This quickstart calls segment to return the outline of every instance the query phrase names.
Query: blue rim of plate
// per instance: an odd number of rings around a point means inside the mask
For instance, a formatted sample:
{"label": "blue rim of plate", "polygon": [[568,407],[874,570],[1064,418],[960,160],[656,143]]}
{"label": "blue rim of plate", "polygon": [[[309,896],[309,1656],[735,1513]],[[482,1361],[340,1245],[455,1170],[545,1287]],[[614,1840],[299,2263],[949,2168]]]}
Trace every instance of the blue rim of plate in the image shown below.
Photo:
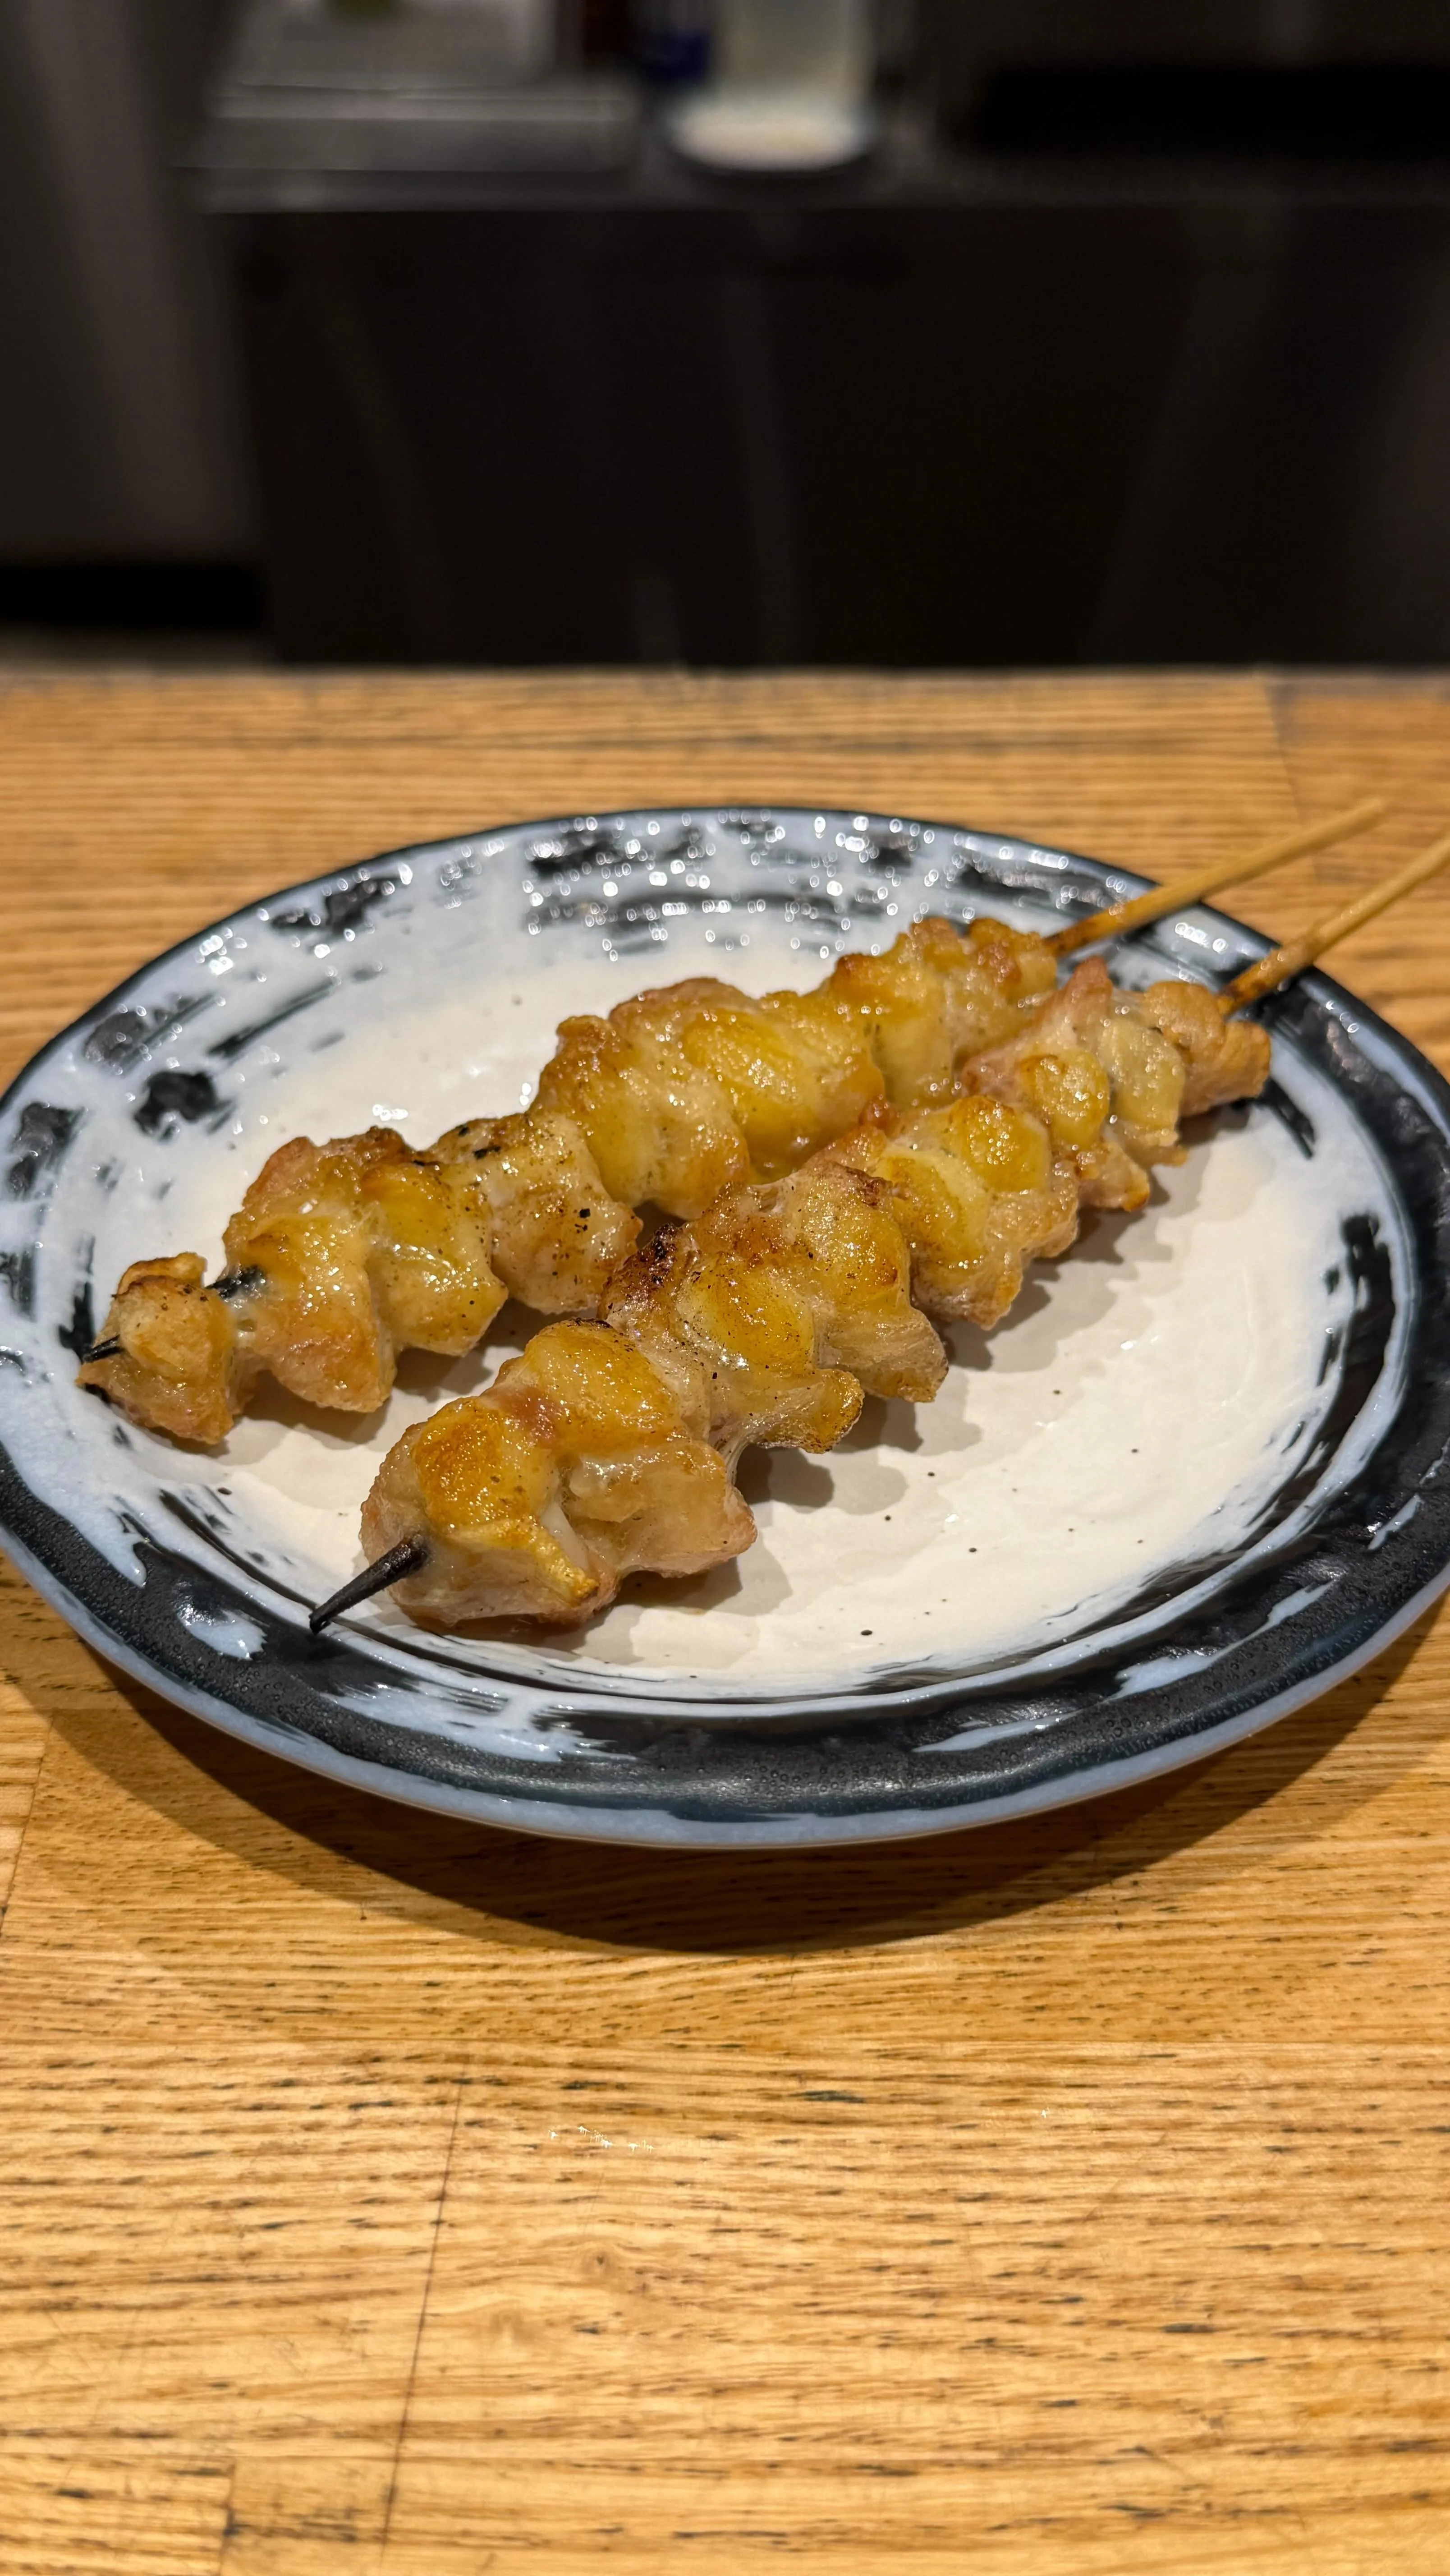
{"label": "blue rim of plate", "polygon": [[[144,1684],[240,1739],[327,1776],[419,1807],[559,1836],[670,1847],[796,1849],[919,1836],[1059,1806],[1158,1776],[1221,1749],[1319,1697],[1411,1626],[1450,1581],[1450,1087],[1409,1042],[1329,977],[1313,972],[1263,1007],[1262,1016],[1336,1086],[1393,1179],[1414,1272],[1398,1406],[1356,1472],[1311,1517],[1172,1625],[1147,1664],[1133,1647],[1084,1648],[1068,1671],[1004,1686],[943,1685],[903,1695],[883,1710],[713,1722],[708,1699],[686,1710],[612,1711],[607,1694],[561,1694],[556,1717],[568,1740],[546,1766],[362,1712],[378,1670],[363,1643],[340,1631],[312,1640],[301,1599],[267,1612],[208,1568],[203,1603],[212,1620],[234,1614],[265,1631],[263,1651],[224,1668],[197,1629],[198,1572],[183,1552],[143,1536],[136,1548],[142,1582],[128,1581],[29,1481],[0,1444],[0,1526],[7,1554],[91,1646]],[[1037,894],[1060,913],[1080,912],[1148,882],[1120,868],[1030,842],[962,834],[983,893]],[[41,1050],[0,1099],[0,1127],[8,1127],[57,1050],[81,1039],[207,932],[195,932],[130,977]],[[1344,1356],[1344,1403],[1362,1408],[1383,1361],[1386,1333],[1368,1280]],[[439,861],[482,840],[568,831],[556,818],[387,854],[379,860]],[[315,905],[359,882],[356,865],[287,889],[265,904]],[[1208,914],[1234,965],[1265,952],[1268,942],[1226,915]],[[1181,965],[1183,956],[1152,931],[1134,944]],[[856,817],[886,837],[903,825]],[[605,833],[625,817],[589,819]]]}

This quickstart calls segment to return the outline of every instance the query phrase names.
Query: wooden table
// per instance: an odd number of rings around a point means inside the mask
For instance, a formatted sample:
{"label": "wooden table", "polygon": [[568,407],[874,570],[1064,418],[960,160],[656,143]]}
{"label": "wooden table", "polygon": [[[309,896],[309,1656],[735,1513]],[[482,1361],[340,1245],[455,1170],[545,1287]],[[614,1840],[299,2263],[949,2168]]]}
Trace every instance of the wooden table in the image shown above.
{"label": "wooden table", "polygon": [[[1429,1619],[1354,1683],[1243,1748],[1158,1786],[1005,1830],[815,1860],[663,1857],[552,1845],[393,1810],[243,1750],[113,1674],[10,1576],[3,1592],[3,2108],[0,2112],[0,2563],[10,2576],[481,2576],[481,2570],[879,2570],[1431,2572],[1450,2566],[1450,2109],[1444,1945],[1450,1925],[1450,1621]],[[1383,786],[1398,809],[1378,838],[1261,887],[1243,908],[1284,930],[1429,838],[1450,810],[1450,683],[1189,678],[692,680],[659,678],[9,679],[0,692],[3,1070],[148,953],[263,889],[396,843],[519,815],[656,799],[828,799],[1025,830],[1163,872]],[[1450,885],[1362,935],[1341,971],[1450,1065]]]}

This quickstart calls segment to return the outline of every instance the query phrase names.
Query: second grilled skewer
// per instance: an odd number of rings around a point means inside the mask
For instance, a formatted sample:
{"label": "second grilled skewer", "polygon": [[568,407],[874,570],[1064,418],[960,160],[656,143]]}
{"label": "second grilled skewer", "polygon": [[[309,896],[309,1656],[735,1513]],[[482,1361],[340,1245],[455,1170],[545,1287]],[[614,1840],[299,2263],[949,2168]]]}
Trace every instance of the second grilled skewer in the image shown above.
{"label": "second grilled skewer", "polygon": [[[727,1192],[698,1221],[667,1230],[626,1264],[606,1296],[601,1323],[548,1326],[481,1396],[454,1403],[403,1436],[383,1463],[363,1516],[364,1547],[406,1608],[442,1625],[506,1616],[573,1625],[607,1605],[629,1572],[693,1575],[744,1551],[755,1529],[732,1479],[740,1453],[750,1444],[829,1450],[851,1429],[866,1394],[926,1402],[939,1388],[947,1358],[933,1319],[995,1324],[1015,1300],[1028,1262],[1067,1250],[1083,1207],[1138,1208],[1148,1199],[1150,1164],[1179,1156],[1179,1119],[1262,1088],[1270,1057],[1263,1030],[1223,1020],[1205,988],[1176,982],[1121,995],[1097,959],[1084,965],[1025,1030],[968,1068],[973,1089],[947,1103],[901,1113],[882,1106],[784,1182]],[[320,1627],[372,1587],[363,1576],[313,1616]]]}

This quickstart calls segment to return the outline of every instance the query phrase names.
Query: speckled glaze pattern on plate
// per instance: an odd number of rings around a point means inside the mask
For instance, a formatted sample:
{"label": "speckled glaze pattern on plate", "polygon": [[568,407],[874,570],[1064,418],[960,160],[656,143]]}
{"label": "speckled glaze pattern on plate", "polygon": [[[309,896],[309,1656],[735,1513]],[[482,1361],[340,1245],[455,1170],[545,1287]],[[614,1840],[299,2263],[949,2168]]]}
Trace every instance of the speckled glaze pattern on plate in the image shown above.
{"label": "speckled glaze pattern on plate", "polygon": [[[493,1366],[409,1374],[386,1414],[365,1425],[265,1408],[214,1455],[150,1440],[76,1392],[71,1373],[121,1262],[145,1250],[216,1249],[222,1217],[273,1144],[390,1115],[420,1141],[455,1117],[519,1104],[561,1015],[703,967],[753,985],[811,981],[842,948],[882,945],[914,916],[989,910],[1048,928],[1142,882],[1067,853],[905,818],[750,809],[569,818],[398,853],[252,906],[163,956],[43,1050],[0,1105],[0,1519],[11,1555],[97,1650],[221,1727],[305,1765],[416,1804],[588,1839],[777,1848],[919,1834],[1065,1802],[1193,1760],[1301,1704],[1384,1645],[1442,1588],[1450,1561],[1449,1091],[1408,1044],[1319,974],[1267,1006],[1277,1057],[1267,1101],[1220,1119],[1133,1234],[1099,1224],[982,1348],[959,1336],[948,1395],[915,1422],[894,1407],[829,1468],[782,1460],[755,1480],[763,1535],[739,1578],[624,1607],[584,1640],[441,1639],[378,1604],[314,1642],[304,1611],[355,1560],[355,1499],[397,1429]],[[1117,975],[1231,974],[1265,943],[1219,914],[1194,909],[1122,949]]]}

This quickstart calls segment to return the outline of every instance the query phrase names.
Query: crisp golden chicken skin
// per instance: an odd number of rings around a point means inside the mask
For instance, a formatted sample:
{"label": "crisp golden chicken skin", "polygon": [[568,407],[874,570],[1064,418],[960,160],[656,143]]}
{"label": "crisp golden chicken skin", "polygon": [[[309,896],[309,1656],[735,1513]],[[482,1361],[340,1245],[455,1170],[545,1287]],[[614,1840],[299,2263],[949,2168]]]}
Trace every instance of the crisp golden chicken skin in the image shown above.
{"label": "crisp golden chicken skin", "polygon": [[82,1366],[79,1383],[99,1387],[131,1417],[175,1437],[212,1442],[224,1437],[266,1373],[305,1402],[368,1413],[386,1400],[402,1348],[457,1356],[475,1346],[510,1293],[546,1312],[591,1309],[639,1231],[637,1218],[610,1199],[579,1131],[562,1117],[516,1117],[457,1128],[426,1153],[415,1153],[394,1130],[380,1128],[321,1147],[299,1138],[273,1154],[227,1227],[223,1278],[206,1288],[198,1255],[132,1265],[120,1283],[102,1331],[117,1353]]}
{"label": "crisp golden chicken skin", "polygon": [[240,1363],[236,1322],[224,1297],[204,1285],[205,1263],[190,1253],[131,1264],[122,1276],[106,1320],[106,1338],[120,1344],[114,1356],[80,1367],[77,1384],[100,1389],[127,1414],[174,1438],[212,1443],[224,1438],[252,1390],[256,1373]]}
{"label": "crisp golden chicken skin", "polygon": [[1212,995],[1193,985],[1165,981],[1137,994],[1115,989],[1100,958],[1083,962],[1031,1021],[1006,1043],[972,1059],[962,1077],[968,1086],[1029,1108],[1046,1123],[1056,1151],[1072,1159],[1083,1205],[1133,1210],[1149,1195],[1148,1171],[1154,1162],[1182,1159],[1179,1120],[1226,1101],[1258,1094],[1267,1078],[1271,1050],[1267,1033],[1252,1024],[1223,1020]]}
{"label": "crisp golden chicken skin", "polygon": [[1263,1089],[1270,1071],[1271,1043],[1266,1029],[1242,1018],[1224,1018],[1214,995],[1197,983],[1169,980],[1154,984],[1132,998],[1140,1018],[1172,1042],[1184,1062],[1185,1078],[1179,1113],[1181,1118],[1197,1116],[1240,1099],[1256,1097]]}
{"label": "crisp golden chicken skin", "polygon": [[970,1321],[989,1328],[1004,1315],[1020,1291],[1026,1266],[1034,1259],[1056,1257],[1070,1246],[1077,1232],[1079,1195],[1075,1165],[1055,1145],[1042,1119],[996,1099],[968,1095],[940,1107],[911,1113],[880,1111],[830,1151],[830,1158],[875,1178],[909,1252],[912,1298],[923,1313],[941,1321]]}
{"label": "crisp golden chicken skin", "polygon": [[962,1058],[1008,1037],[1055,985],[1056,969],[1046,941],[991,920],[976,921],[965,933],[933,918],[901,934],[884,956],[847,955],[813,993],[778,992],[756,1001],[722,983],[699,979],[633,997],[607,1017],[567,1020],[539,1086],[539,1104],[567,1111],[586,1136],[609,1189],[632,1207],[651,1202],[677,1218],[698,1216],[723,1189],[783,1176],[852,1127],[875,1099],[908,1108],[948,1096]]}
{"label": "crisp golden chicken skin", "polygon": [[739,1554],[752,1543],[755,1528],[720,1456],[691,1429],[662,1376],[618,1335],[589,1324],[558,1324],[541,1331],[484,1396],[451,1404],[395,1444],[377,1477],[363,1514],[364,1544],[376,1555],[426,1526],[431,1541],[426,1565],[396,1588],[404,1607],[446,1627],[477,1618],[523,1617],[569,1627],[607,1605],[631,1570],[691,1575]]}
{"label": "crisp golden chicken skin", "polygon": [[1058,965],[1047,941],[993,919],[981,918],[959,935],[948,922],[932,917],[900,936],[883,957],[850,954],[839,961],[824,989],[865,1031],[890,1106],[909,1110],[950,1097],[965,1059],[1009,1038],[1055,989]]}
{"label": "crisp golden chicken skin", "polygon": [[731,1465],[748,1445],[784,1445],[819,1451],[830,1449],[855,1423],[865,1393],[927,1400],[941,1383],[946,1357],[931,1324],[911,1304],[910,1253],[875,1177],[822,1156],[785,1182],[726,1194],[693,1225],[669,1227],[622,1268],[604,1299],[602,1318],[652,1361],[693,1423]]}
{"label": "crisp golden chicken skin", "polygon": [[492,1262],[508,1295],[546,1315],[593,1316],[606,1281],[636,1241],[640,1227],[632,1208],[611,1197],[579,1127],[567,1117],[536,1110],[492,1120],[473,1121],[450,1131],[420,1159],[452,1181],[462,1174],[472,1212],[490,1235]]}

